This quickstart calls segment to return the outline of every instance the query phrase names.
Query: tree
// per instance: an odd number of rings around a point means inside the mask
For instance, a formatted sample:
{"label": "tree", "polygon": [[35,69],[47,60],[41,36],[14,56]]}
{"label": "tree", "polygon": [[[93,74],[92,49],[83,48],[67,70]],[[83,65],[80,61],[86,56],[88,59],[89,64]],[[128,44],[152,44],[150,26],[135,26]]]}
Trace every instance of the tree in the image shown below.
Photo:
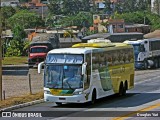
{"label": "tree", "polygon": [[146,10],[147,12],[150,6],[150,0],[125,0],[124,2],[120,3],[119,2],[116,6],[118,7],[116,7],[116,11],[127,12],[132,12],[141,11],[145,11]]}
{"label": "tree", "polygon": [[26,28],[33,28],[39,26],[44,26],[44,21],[41,21],[43,20],[39,17],[38,17],[36,13],[25,10],[22,10],[18,12],[11,17],[10,17],[8,21],[12,29],[16,26],[19,25],[17,26],[21,26],[25,29]]}
{"label": "tree", "polygon": [[48,5],[49,11],[50,14],[55,15],[63,15],[67,16],[65,15],[71,15],[69,16],[74,15],[75,15],[81,11],[89,12],[90,10],[90,5],[89,0],[50,0],[50,4]]}
{"label": "tree", "polygon": [[59,22],[62,24],[64,25],[62,26],[73,26],[74,25],[78,27],[79,29],[83,27],[88,27],[92,25],[93,24],[92,21],[92,14],[88,12],[82,12],[84,11],[80,12],[75,15],[70,16],[66,17],[65,17]]}
{"label": "tree", "polygon": [[159,20],[160,22],[160,16],[155,14],[153,14],[149,12],[144,13],[143,11],[138,11],[136,12],[132,12],[120,14],[114,14],[114,18],[120,19],[124,19],[126,23],[132,23],[143,24],[144,22],[144,15],[145,17],[145,23],[148,25],[150,25],[152,30],[159,29],[160,27]]}
{"label": "tree", "polygon": [[67,1],[69,0],[64,0],[63,3],[63,14],[70,15],[74,15],[78,13],[79,12],[79,8],[83,7],[82,6],[81,2],[78,0],[71,0]]}
{"label": "tree", "polygon": [[21,2],[19,3],[24,3],[32,1],[33,0],[18,0]]}
{"label": "tree", "polygon": [[13,28],[12,32],[13,30],[13,39],[14,39],[21,42],[23,38],[24,39],[26,36],[26,34],[22,26],[18,25],[17,25]]}
{"label": "tree", "polygon": [[17,25],[17,27],[16,25],[12,31],[13,31],[13,40],[10,41],[10,45],[7,47],[7,51],[6,56],[19,56],[23,55],[24,51],[24,49],[26,42],[25,43],[24,39],[26,36],[26,34],[22,26]]}
{"label": "tree", "polygon": [[156,13],[160,15],[160,0],[155,0],[153,4],[154,4],[154,8],[153,8],[155,12]]}
{"label": "tree", "polygon": [[50,4],[48,6],[49,13],[52,15],[57,15],[62,14],[62,8],[61,10],[62,6],[61,8],[62,4],[62,1],[64,0],[50,0]]}
{"label": "tree", "polygon": [[82,4],[81,2],[82,6],[81,11],[90,12],[90,1],[88,0],[82,0]]}
{"label": "tree", "polygon": [[2,14],[1,12],[2,18],[2,28],[7,28],[8,26],[7,20],[11,17],[16,13],[16,9],[15,9],[11,6],[6,6],[2,7]]}

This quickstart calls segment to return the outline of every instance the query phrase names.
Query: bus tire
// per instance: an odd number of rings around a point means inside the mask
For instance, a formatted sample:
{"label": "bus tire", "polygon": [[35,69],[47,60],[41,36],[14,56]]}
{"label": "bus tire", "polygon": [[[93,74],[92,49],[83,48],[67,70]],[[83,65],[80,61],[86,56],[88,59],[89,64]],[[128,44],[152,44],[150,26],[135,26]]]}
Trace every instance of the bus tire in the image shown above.
{"label": "bus tire", "polygon": [[158,68],[160,68],[160,58],[158,58]]}
{"label": "bus tire", "polygon": [[123,95],[124,91],[123,82],[121,82],[119,87],[119,91],[118,95],[121,96]]}
{"label": "bus tire", "polygon": [[94,89],[92,93],[91,105],[92,103],[93,105],[96,101],[96,90]]}
{"label": "bus tire", "polygon": [[57,106],[59,106],[63,104],[60,102],[56,102]]}
{"label": "bus tire", "polygon": [[144,68],[145,70],[148,69],[148,64],[146,59],[144,62]]}
{"label": "bus tire", "polygon": [[128,88],[128,84],[126,80],[123,88],[123,92],[122,95],[126,95],[126,91]]}
{"label": "bus tire", "polygon": [[156,58],[154,61],[154,68],[158,68],[159,64],[158,66],[158,60]]}

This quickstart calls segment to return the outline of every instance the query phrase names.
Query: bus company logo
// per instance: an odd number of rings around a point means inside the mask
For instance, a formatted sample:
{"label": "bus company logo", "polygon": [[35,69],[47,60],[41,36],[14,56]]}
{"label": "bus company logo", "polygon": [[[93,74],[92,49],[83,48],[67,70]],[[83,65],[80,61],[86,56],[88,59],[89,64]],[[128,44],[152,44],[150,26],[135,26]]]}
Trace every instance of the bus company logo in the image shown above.
{"label": "bus company logo", "polygon": [[2,117],[42,117],[41,113],[29,112],[2,112]]}
{"label": "bus company logo", "polygon": [[11,117],[11,112],[2,112],[2,117]]}

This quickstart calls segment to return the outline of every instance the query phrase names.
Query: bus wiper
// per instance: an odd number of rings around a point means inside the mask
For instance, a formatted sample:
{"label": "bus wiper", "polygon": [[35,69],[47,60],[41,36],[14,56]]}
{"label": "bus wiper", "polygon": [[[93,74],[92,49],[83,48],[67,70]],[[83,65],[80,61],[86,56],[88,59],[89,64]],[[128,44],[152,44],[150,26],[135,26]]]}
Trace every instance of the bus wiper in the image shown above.
{"label": "bus wiper", "polygon": [[64,83],[66,83],[70,89],[74,90],[68,82],[66,78],[64,81]]}
{"label": "bus wiper", "polygon": [[68,82],[67,80],[66,82],[70,89],[74,90]]}

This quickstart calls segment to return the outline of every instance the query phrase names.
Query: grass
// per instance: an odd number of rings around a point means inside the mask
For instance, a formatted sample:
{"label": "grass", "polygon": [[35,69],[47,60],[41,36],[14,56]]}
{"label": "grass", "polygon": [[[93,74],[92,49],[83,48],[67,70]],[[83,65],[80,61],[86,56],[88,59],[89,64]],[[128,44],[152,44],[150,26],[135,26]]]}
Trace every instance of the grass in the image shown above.
{"label": "grass", "polygon": [[31,95],[26,95],[19,97],[15,97],[9,98],[5,100],[0,101],[0,109],[8,107],[15,105],[22,104],[23,103],[30,102],[36,100],[42,99],[43,97],[43,92],[41,92]]}
{"label": "grass", "polygon": [[20,57],[4,57],[2,61],[2,64],[5,65],[16,65],[27,64],[27,57],[26,56],[22,56]]}

